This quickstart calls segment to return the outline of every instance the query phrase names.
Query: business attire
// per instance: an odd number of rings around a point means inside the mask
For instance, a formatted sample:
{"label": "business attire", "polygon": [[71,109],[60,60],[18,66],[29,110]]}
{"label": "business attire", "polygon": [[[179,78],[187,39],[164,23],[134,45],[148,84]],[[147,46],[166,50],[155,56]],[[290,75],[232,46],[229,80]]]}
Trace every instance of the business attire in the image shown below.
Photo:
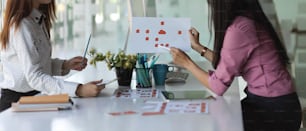
{"label": "business attire", "polygon": [[58,76],[68,74],[70,70],[62,69],[62,67],[64,60],[56,59],[51,59],[51,51],[52,51],[50,39],[49,34],[44,23],[44,16],[41,12],[36,9],[33,9],[29,16],[22,20],[18,29],[14,28],[14,25],[10,29],[10,34],[8,45],[6,49],[1,51],[1,59],[3,66],[3,76],[4,80],[0,82],[0,86],[2,89],[1,93],[2,93],[0,101],[0,111],[10,107],[11,102],[16,102],[21,96],[34,95],[39,92],[50,95],[53,94],[67,93],[71,96],[76,96],[75,92],[78,85],[78,83],[69,82],[53,77],[54,76]]}
{"label": "business attire", "polygon": [[290,74],[282,64],[280,59],[278,56],[278,51],[275,46],[273,41],[265,29],[255,24],[255,21],[247,17],[239,16],[233,22],[226,31],[222,48],[220,61],[215,71],[210,71],[209,83],[211,88],[216,94],[221,95],[226,91],[232,82],[235,76],[242,76],[247,83],[247,86],[245,90],[247,97],[241,102],[242,104],[243,115],[245,130],[291,130],[291,131],[299,129],[301,118],[301,107],[296,93],[295,92],[294,85]]}

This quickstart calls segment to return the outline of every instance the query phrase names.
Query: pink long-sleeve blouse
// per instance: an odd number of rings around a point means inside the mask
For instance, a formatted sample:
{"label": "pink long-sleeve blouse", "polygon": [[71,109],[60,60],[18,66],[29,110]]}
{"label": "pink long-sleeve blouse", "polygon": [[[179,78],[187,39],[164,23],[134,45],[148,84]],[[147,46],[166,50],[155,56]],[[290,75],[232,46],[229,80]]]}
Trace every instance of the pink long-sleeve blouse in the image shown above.
{"label": "pink long-sleeve blouse", "polygon": [[254,21],[246,17],[238,16],[234,21],[229,27],[226,31],[223,46],[221,50],[221,57],[218,65],[215,71],[210,71],[209,84],[213,91],[218,95],[223,95],[228,88],[232,82],[235,76],[242,76],[247,83],[247,90],[252,93],[260,96],[269,97],[274,97],[284,95],[291,93],[295,91],[291,77],[291,76],[285,67],[281,63],[279,56],[277,54],[277,50],[275,46],[274,47],[274,42],[268,34],[267,32],[255,25]]}

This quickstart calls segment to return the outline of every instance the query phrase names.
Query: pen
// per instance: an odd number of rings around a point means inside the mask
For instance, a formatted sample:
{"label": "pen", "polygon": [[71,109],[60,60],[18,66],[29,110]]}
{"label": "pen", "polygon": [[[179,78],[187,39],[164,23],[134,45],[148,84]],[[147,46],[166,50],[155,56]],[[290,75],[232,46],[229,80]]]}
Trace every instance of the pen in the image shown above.
{"label": "pen", "polygon": [[156,55],[153,55],[150,60],[150,63],[149,68],[153,68],[154,64],[155,64],[159,57],[159,55],[155,56]]}
{"label": "pen", "polygon": [[91,34],[90,33],[89,38],[86,46],[83,57],[82,64],[84,64],[87,52],[88,48],[91,38]]}

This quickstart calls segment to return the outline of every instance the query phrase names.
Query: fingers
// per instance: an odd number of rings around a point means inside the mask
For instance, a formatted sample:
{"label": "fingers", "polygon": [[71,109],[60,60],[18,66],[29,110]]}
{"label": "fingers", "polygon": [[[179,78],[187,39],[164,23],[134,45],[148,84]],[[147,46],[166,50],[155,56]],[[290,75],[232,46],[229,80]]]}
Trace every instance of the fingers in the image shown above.
{"label": "fingers", "polygon": [[75,57],[69,60],[70,62],[70,63],[74,64],[81,63],[87,63],[88,61],[88,59],[84,57],[78,56],[76,57]]}
{"label": "fingers", "polygon": [[75,67],[71,68],[74,70],[81,71],[87,67],[87,63],[84,64],[80,63],[76,65],[73,66]]}
{"label": "fingers", "polygon": [[105,84],[103,84],[96,87],[98,88],[99,92],[103,89],[105,88]]}
{"label": "fingers", "polygon": [[69,60],[69,65],[70,69],[71,69],[75,70],[80,71],[86,68],[87,67],[87,63],[88,59],[80,56],[76,56],[78,57],[75,57]]}
{"label": "fingers", "polygon": [[90,88],[91,88],[90,96],[88,97],[95,97],[99,95],[101,91],[101,90],[105,88],[105,85],[103,85],[97,86],[96,84],[92,84]]}
{"label": "fingers", "polygon": [[184,52],[181,50],[177,48],[172,47],[170,48],[170,52],[171,54],[173,59],[173,63],[180,66],[185,67],[187,62],[190,60],[189,56]]}
{"label": "fingers", "polygon": [[105,88],[105,86],[100,86],[98,87],[97,85],[89,83],[82,85],[77,88],[77,92],[76,90],[78,96],[83,97],[94,97],[99,95],[101,90]]}
{"label": "fingers", "polygon": [[79,63],[85,61],[87,62],[87,58],[85,58],[81,56],[78,56],[71,58],[70,61],[75,63]]}
{"label": "fingers", "polygon": [[181,50],[179,48],[171,47],[170,49],[170,53],[173,55],[179,53]]}
{"label": "fingers", "polygon": [[199,32],[193,27],[190,28],[192,29],[189,29],[190,34],[194,36],[198,36],[199,34]]}
{"label": "fingers", "polygon": [[[96,88],[96,95],[94,96],[98,96],[100,94],[101,90],[103,90],[105,88],[105,84],[103,84],[98,86],[96,85],[95,84]],[[101,80],[101,82],[102,82],[102,81]]]}
{"label": "fingers", "polygon": [[179,55],[181,50],[177,48],[173,47],[171,47],[170,52],[172,56],[174,63],[176,63],[177,59],[178,57],[179,59]]}
{"label": "fingers", "polygon": [[98,96],[100,94],[101,90],[105,88],[105,84],[96,85],[99,83],[102,83],[103,79],[99,80],[90,82],[90,84],[94,84],[92,86],[94,87],[91,87],[95,89],[93,93],[95,95],[93,96]]}
{"label": "fingers", "polygon": [[199,33],[196,29],[192,28],[190,29],[189,30],[189,34],[190,40],[191,42],[195,42],[198,41],[199,37]]}
{"label": "fingers", "polygon": [[82,59],[84,57],[80,56],[76,56],[72,58],[76,59]]}
{"label": "fingers", "polygon": [[79,62],[80,63],[88,65],[87,64],[88,60],[89,59],[85,58],[84,59]]}

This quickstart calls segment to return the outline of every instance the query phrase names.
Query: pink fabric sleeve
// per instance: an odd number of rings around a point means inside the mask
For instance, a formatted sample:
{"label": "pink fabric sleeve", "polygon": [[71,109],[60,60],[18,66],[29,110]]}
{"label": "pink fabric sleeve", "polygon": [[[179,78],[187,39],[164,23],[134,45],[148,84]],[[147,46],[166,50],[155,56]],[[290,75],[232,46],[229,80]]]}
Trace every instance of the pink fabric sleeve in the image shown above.
{"label": "pink fabric sleeve", "polygon": [[252,44],[247,42],[249,42],[251,38],[248,37],[248,33],[250,33],[245,24],[248,24],[246,23],[239,23],[240,25],[235,24],[229,27],[225,35],[223,47],[221,51],[221,55],[219,63],[215,71],[210,71],[209,84],[213,92],[220,96],[222,96],[231,84],[235,76],[241,75],[240,74],[241,70],[248,58],[252,49]]}

